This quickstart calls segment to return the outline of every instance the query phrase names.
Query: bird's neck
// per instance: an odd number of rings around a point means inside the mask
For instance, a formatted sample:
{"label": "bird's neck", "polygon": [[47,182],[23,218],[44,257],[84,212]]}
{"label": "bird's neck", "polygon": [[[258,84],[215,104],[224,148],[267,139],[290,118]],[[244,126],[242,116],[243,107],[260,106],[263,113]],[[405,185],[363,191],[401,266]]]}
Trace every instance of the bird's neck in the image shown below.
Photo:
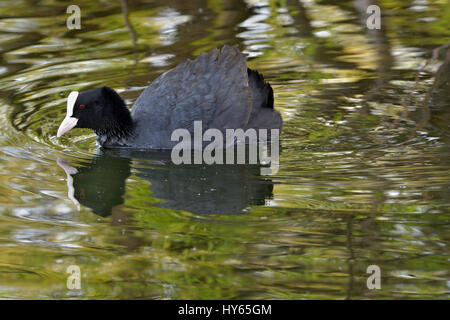
{"label": "bird's neck", "polygon": [[116,110],[113,114],[115,115],[109,119],[105,120],[105,124],[102,128],[98,128],[94,130],[97,136],[97,142],[102,146],[126,146],[128,141],[133,137],[135,128],[135,124],[131,117],[131,114],[128,108],[124,105],[115,106]]}

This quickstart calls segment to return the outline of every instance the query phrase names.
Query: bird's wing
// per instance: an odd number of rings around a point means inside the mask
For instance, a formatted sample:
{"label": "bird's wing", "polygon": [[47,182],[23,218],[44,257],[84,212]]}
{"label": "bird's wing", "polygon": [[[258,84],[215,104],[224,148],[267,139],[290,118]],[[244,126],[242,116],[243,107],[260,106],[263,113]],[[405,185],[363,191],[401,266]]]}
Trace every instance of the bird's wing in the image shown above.
{"label": "bird's wing", "polygon": [[147,127],[153,135],[158,132],[167,134],[178,128],[184,128],[193,133],[194,121],[202,121],[203,129],[216,128],[223,132],[228,128],[245,128],[250,116],[252,105],[252,91],[248,85],[248,79],[246,58],[236,47],[224,46],[221,50],[215,49],[208,53],[204,53],[194,60],[188,60],[163,74],[148,87],[143,92],[137,100],[132,110],[132,117],[140,123],[141,131]]}

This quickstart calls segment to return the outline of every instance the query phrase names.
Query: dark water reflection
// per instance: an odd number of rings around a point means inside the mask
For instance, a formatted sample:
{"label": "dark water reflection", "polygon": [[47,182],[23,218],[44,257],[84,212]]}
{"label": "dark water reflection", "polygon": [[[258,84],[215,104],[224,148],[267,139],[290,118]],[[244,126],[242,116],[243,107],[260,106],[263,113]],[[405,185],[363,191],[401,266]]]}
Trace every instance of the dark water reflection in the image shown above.
{"label": "dark water reflection", "polygon": [[[374,298],[440,299],[449,297],[450,105],[449,3],[444,1],[231,0],[159,1],[77,1],[82,11],[82,30],[66,29],[67,3],[59,1],[34,2],[13,0],[0,3],[0,298],[164,298],[207,299],[222,298],[343,299]],[[274,87],[276,105],[284,119],[279,172],[263,177],[256,166],[174,166],[164,154],[105,152],[97,149],[92,132],[78,131],[57,140],[56,131],[65,111],[65,98],[69,92],[107,85],[117,89],[130,107],[145,86],[165,71],[187,58],[224,44],[236,45],[249,55],[249,65],[261,71]],[[380,31],[365,28],[366,8],[370,4],[380,5],[383,19]],[[67,266],[78,264],[83,272],[82,290],[66,289]],[[375,264],[382,268],[381,290],[368,290],[366,267]]]}
{"label": "dark water reflection", "polygon": [[131,175],[131,166],[133,161],[136,167],[134,175],[148,181],[150,185],[148,197],[149,203],[152,197],[156,207],[187,211],[197,214],[240,214],[253,205],[264,205],[272,196],[273,184],[271,180],[260,176],[260,165],[216,165],[173,164],[170,152],[152,152],[101,150],[99,154],[93,158],[87,166],[75,168],[67,164],[65,159],[58,158],[57,162],[66,173],[70,182],[68,186],[69,196],[77,207],[81,204],[92,209],[94,213],[107,218],[111,213],[114,207],[124,202],[125,186],[126,179]]}

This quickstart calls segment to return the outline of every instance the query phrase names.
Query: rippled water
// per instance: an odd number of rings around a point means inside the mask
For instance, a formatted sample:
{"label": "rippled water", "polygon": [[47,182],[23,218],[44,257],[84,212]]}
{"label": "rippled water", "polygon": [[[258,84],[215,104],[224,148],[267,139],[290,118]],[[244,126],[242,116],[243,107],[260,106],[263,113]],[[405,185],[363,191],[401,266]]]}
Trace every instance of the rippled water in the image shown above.
{"label": "rippled water", "polygon": [[[196,299],[235,298],[268,299],[449,298],[450,111],[449,98],[450,60],[444,45],[450,38],[449,1],[379,1],[383,18],[381,31],[369,31],[365,26],[365,9],[372,1],[289,0],[275,1],[235,0],[157,1],[77,1],[82,13],[82,30],[66,29],[67,4],[61,1],[13,1],[0,3],[0,298],[97,298]],[[97,150],[93,132],[76,130],[58,140],[56,130],[65,113],[65,98],[71,90],[83,90],[106,84],[118,90],[130,107],[143,89],[160,74],[188,58],[223,44],[236,45],[249,55],[249,65],[262,72],[274,87],[276,104],[284,119],[279,172],[263,177],[256,166],[174,166],[166,154]],[[82,273],[82,290],[68,290],[66,268],[78,264]],[[382,277],[380,290],[369,290],[366,285],[368,265],[380,266]]]}

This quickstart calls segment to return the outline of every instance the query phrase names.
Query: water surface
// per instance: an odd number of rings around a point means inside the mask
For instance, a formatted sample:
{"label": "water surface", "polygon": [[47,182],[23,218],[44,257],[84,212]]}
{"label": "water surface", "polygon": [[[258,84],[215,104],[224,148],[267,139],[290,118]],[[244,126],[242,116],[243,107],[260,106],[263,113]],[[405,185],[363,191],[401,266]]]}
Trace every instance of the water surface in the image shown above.
{"label": "water surface", "polygon": [[[10,1],[0,3],[0,298],[177,299],[400,299],[449,299],[450,137],[449,91],[450,67],[446,44],[450,41],[450,6],[448,1],[379,0],[383,18],[381,31],[369,31],[365,25],[367,1],[293,0],[274,1],[234,0],[158,1],[77,1],[82,13],[81,30],[66,29],[67,3],[60,1]],[[65,99],[69,92],[107,85],[117,89],[130,107],[143,89],[159,75],[186,59],[224,44],[236,45],[249,55],[249,66],[262,72],[274,89],[276,107],[283,114],[284,126],[281,142],[280,169],[272,175],[262,176],[257,166],[175,166],[165,154],[98,150],[93,132],[76,130],[58,139],[55,133],[65,113]],[[82,272],[82,290],[67,290],[67,266],[78,265]],[[369,290],[366,285],[368,265],[379,265],[382,273],[381,290]]]}

